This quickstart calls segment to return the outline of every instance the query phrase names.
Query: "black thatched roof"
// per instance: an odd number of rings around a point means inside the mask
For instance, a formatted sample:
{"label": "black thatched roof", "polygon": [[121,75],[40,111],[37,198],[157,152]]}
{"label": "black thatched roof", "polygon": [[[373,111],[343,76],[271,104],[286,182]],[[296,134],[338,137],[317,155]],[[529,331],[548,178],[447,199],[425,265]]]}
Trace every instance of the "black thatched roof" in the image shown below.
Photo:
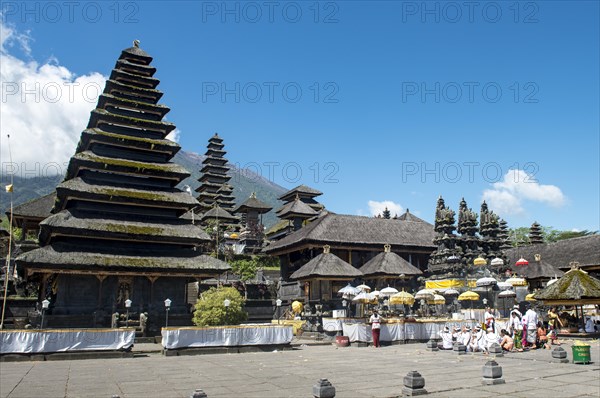
{"label": "black thatched roof", "polygon": [[266,213],[270,211],[272,207],[265,203],[257,199],[255,193],[252,193],[251,196],[236,208],[233,211],[233,213],[239,213],[246,212],[250,210],[255,210],[260,213]]}
{"label": "black thatched roof", "polygon": [[103,218],[93,218],[74,210],[64,210],[56,214],[52,215],[41,222],[40,244],[48,243],[52,235],[86,237],[97,237],[131,241],[158,242],[199,245],[210,240],[208,234],[201,228],[184,219],[166,219],[159,222],[135,221],[121,219],[115,220]]}
{"label": "black thatched roof", "polygon": [[212,219],[218,219],[224,222],[230,221],[235,222],[239,221],[239,219],[217,205],[212,208],[204,213],[201,217],[201,221]]}
{"label": "black thatched roof", "polygon": [[331,253],[322,253],[315,257],[301,267],[290,276],[290,279],[295,280],[320,279],[353,279],[363,275],[360,271],[338,257]]}
{"label": "black thatched roof", "polygon": [[592,235],[581,237],[568,239],[550,243],[531,245],[527,245],[516,248],[509,249],[505,251],[510,264],[514,264],[521,256],[531,262],[534,258],[535,254],[540,254],[542,258],[558,268],[563,269],[570,269],[570,262],[575,261],[579,262],[581,266],[592,265],[600,265],[600,235]]}
{"label": "black thatched roof", "polygon": [[530,280],[537,279],[549,279],[555,277],[560,277],[564,275],[564,272],[540,258],[539,261],[537,258],[532,261],[529,261],[529,264],[524,266],[517,266],[513,264],[511,267],[512,271]]}
{"label": "black thatched roof", "polygon": [[594,278],[585,272],[579,269],[571,269],[562,277],[557,281],[539,292],[535,293],[534,298],[538,300],[551,301],[578,301],[578,304],[585,304],[581,301],[598,301],[600,304],[600,280]]}
{"label": "black thatched roof", "polygon": [[[56,192],[52,192],[52,193],[29,201],[13,208],[13,215],[16,217],[43,219],[49,216],[56,200]],[[5,212],[9,218],[10,216],[10,211]]]}
{"label": "black thatched roof", "polygon": [[406,212],[396,218],[397,220],[406,221],[421,222],[425,223],[427,222],[422,219],[409,212],[409,209],[406,209]]}
{"label": "black thatched roof", "polygon": [[435,235],[433,225],[423,221],[414,222],[389,219],[329,213],[316,219],[306,226],[277,241],[270,244],[266,249],[267,253],[272,253],[289,250],[290,248],[304,244],[322,245],[327,244],[361,245],[381,247],[386,244],[390,244],[393,250],[399,247],[419,247],[433,250],[435,247],[432,242]]}
{"label": "black thatched roof", "polygon": [[[195,276],[203,276],[214,275],[231,269],[227,263],[213,257],[201,254],[190,249],[183,249],[176,251],[170,251],[167,256],[163,253],[146,250],[136,253],[130,251],[124,254],[98,251],[99,247],[93,248],[58,242],[20,255],[16,260],[21,266],[34,269],[40,269],[74,271],[82,270],[91,271],[149,273],[153,272]],[[112,250],[108,246],[104,250]]]}
{"label": "black thatched roof", "polygon": [[419,275],[423,272],[411,264],[400,256],[393,252],[381,252],[362,266],[360,270],[366,277],[385,276],[389,276],[398,277],[402,274],[409,276],[410,275]]}
{"label": "black thatched roof", "polygon": [[313,188],[309,187],[305,185],[300,185],[283,194],[277,199],[281,200],[286,201],[286,200],[293,199],[296,195],[309,197],[313,197],[321,195],[323,193]]}
{"label": "black thatched roof", "polygon": [[295,200],[286,204],[277,211],[276,213],[279,217],[284,219],[298,217],[305,218],[309,218],[317,215],[318,214],[315,210],[305,203],[300,200],[297,196]]}

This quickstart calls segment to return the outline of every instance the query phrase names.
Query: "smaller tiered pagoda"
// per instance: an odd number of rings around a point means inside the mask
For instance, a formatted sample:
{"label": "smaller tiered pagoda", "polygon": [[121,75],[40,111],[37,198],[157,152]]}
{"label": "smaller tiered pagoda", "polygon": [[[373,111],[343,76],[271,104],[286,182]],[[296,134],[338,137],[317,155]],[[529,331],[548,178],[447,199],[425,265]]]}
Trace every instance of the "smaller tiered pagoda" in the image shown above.
{"label": "smaller tiered pagoda", "polygon": [[434,230],[436,235],[432,242],[437,246],[437,250],[431,254],[428,266],[430,272],[436,273],[448,271],[456,267],[460,260],[459,254],[462,253],[456,245],[457,237],[454,233],[456,229],[455,222],[455,212],[445,205],[444,200],[441,195],[438,199],[436,208]]}
{"label": "smaller tiered pagoda", "polygon": [[264,239],[264,226],[262,222],[262,215],[269,212],[272,208],[270,206],[256,198],[256,194],[254,191],[251,196],[234,210],[234,214],[240,214],[243,226],[239,235],[239,243],[244,245],[244,253],[255,253],[261,250]]}
{"label": "smaller tiered pagoda", "polygon": [[541,244],[545,242],[544,241],[541,226],[539,223],[535,222],[531,225],[529,235],[529,243],[533,245],[537,244]]}

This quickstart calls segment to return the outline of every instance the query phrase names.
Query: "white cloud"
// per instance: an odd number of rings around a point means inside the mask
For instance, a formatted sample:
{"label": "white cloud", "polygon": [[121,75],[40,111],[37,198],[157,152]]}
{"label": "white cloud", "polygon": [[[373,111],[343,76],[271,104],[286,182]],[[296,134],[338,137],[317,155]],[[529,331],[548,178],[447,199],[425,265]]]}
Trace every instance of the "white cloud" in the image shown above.
{"label": "white cloud", "polygon": [[168,134],[165,138],[174,142],[178,143],[180,138],[181,132],[180,130],[176,128],[172,132]]}
{"label": "white cloud", "polygon": [[394,201],[383,201],[379,202],[370,200],[368,203],[369,209],[371,216],[375,216],[382,213],[386,207],[390,212],[392,217],[395,215],[400,215],[403,213],[403,209],[401,205],[393,202]]}
{"label": "white cloud", "polygon": [[[16,166],[15,174],[30,176],[56,173],[57,169],[64,173],[66,161],[74,154],[77,142],[89,119],[90,111],[96,107],[97,99],[103,88],[106,78],[99,73],[94,72],[81,76],[77,76],[54,59],[41,64],[33,60],[22,60],[9,51],[18,45],[25,53],[29,53],[29,37],[0,22],[1,45],[0,50],[2,93],[0,115],[0,127],[2,134],[2,144],[6,144],[6,135],[10,134],[10,140],[13,162]],[[0,145],[2,162],[8,162],[8,145]]]}
{"label": "white cloud", "polygon": [[561,207],[566,203],[566,198],[558,186],[552,185],[545,185],[538,183],[533,176],[522,170],[511,170],[504,176],[503,180],[493,184],[493,188],[484,190],[483,195],[483,199],[488,203],[490,208],[502,215],[520,215],[524,213],[523,202],[528,201],[543,203],[555,207]]}

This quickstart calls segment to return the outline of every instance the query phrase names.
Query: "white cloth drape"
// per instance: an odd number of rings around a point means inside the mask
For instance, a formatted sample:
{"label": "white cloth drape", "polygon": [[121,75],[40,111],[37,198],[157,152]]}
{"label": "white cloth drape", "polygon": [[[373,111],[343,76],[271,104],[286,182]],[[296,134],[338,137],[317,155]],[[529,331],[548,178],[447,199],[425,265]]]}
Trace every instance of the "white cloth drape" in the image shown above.
{"label": "white cloth drape", "polygon": [[260,325],[248,325],[216,327],[162,328],[162,346],[167,349],[174,349],[190,347],[212,347],[235,346],[270,345],[278,345],[291,343],[293,336],[293,326],[262,324]]}
{"label": "white cloth drape", "polygon": [[44,353],[78,351],[115,350],[126,349],[134,345],[135,330],[131,328],[129,329],[77,329],[31,330],[0,331],[0,354],[17,353]]}

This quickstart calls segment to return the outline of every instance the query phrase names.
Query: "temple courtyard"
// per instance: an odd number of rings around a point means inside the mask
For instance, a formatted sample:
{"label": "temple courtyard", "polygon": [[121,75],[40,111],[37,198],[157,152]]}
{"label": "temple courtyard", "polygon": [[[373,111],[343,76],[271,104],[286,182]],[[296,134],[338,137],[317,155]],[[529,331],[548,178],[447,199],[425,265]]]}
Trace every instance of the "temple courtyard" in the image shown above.
{"label": "temple courtyard", "polygon": [[[159,353],[160,344],[141,344],[134,347],[135,358],[12,362],[0,362],[0,397],[147,397],[188,397],[199,387],[210,397],[311,397],[313,385],[321,378],[327,378],[336,389],[336,397],[393,397],[402,395],[403,379],[408,372],[416,370],[425,378],[425,388],[431,397],[478,397],[493,396],[516,397],[600,397],[600,352],[598,340],[587,341],[591,346],[591,364],[553,363],[550,350],[509,353],[495,359],[502,368],[504,384],[482,386],[482,368],[491,357],[478,353],[459,356],[453,351],[429,352],[424,344],[391,345],[377,349],[370,347],[353,347],[339,348],[331,344],[311,345],[309,341],[295,339],[291,350],[234,354],[218,354],[166,357]],[[567,340],[562,345],[572,360],[571,341]]]}

